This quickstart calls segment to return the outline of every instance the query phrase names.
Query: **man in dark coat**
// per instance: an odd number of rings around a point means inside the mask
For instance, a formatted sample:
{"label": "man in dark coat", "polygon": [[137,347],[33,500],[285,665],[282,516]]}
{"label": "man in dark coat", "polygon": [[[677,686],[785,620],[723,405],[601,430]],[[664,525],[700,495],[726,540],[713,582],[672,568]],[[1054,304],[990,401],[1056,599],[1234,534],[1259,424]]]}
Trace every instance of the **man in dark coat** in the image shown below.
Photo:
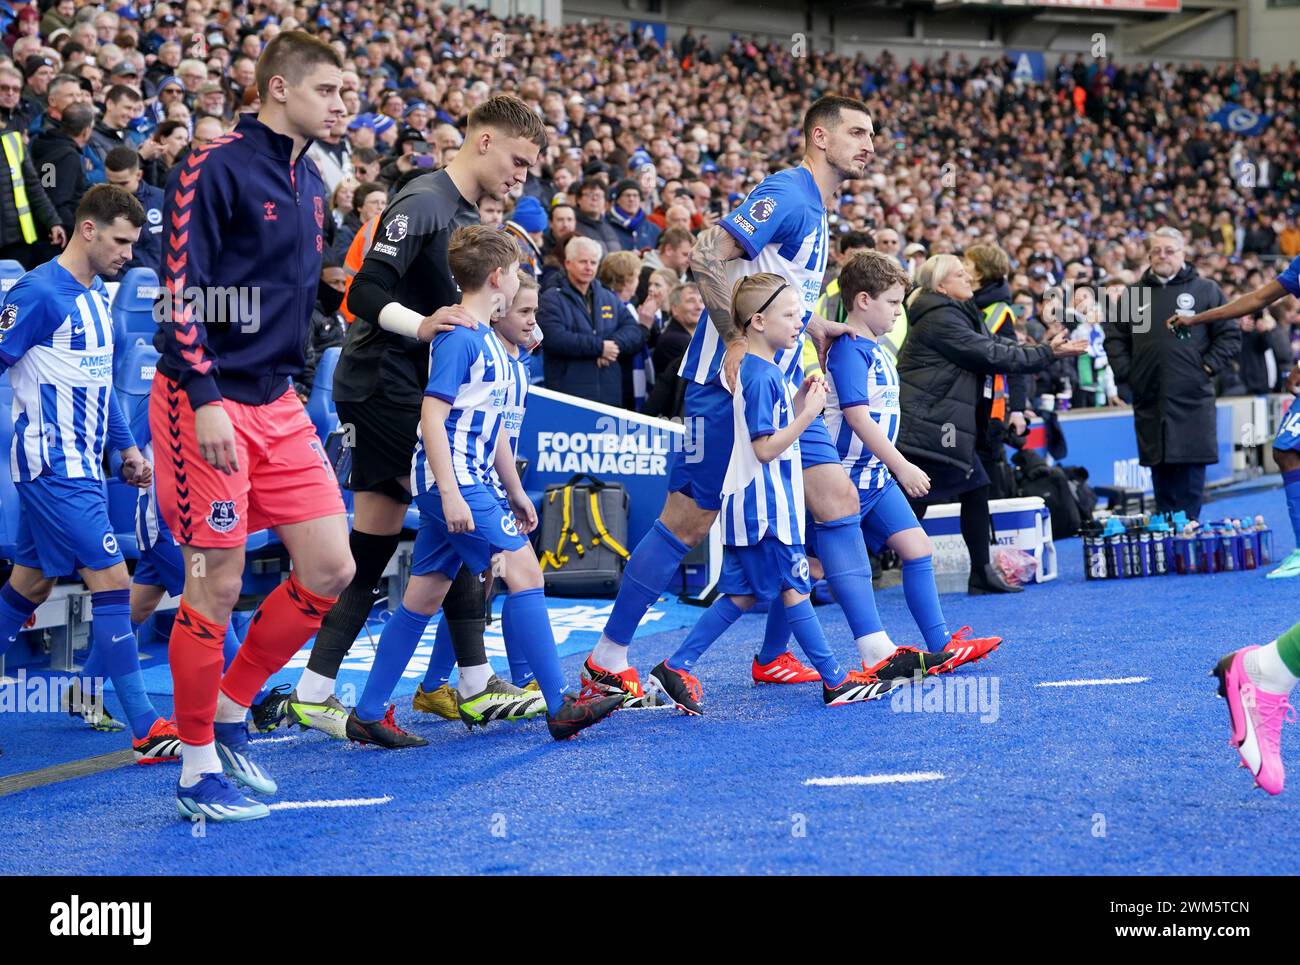
{"label": "man in dark coat", "polygon": [[1224,304],[1225,299],[1217,284],[1186,264],[1183,236],[1176,228],[1164,227],[1153,233],[1149,246],[1150,265],[1137,286],[1130,288],[1111,308],[1111,319],[1106,326],[1105,350],[1118,382],[1127,382],[1131,389],[1140,464],[1151,468],[1157,512],[1183,511],[1191,518],[1198,517],[1203,500],[1206,465],[1219,461],[1214,377],[1228,368],[1239,353],[1242,335],[1234,322],[1222,321],[1172,332],[1161,321],[1175,314],[1192,315]]}
{"label": "man in dark coat", "polygon": [[586,180],[580,185],[577,191],[578,204],[576,218],[576,234],[598,241],[603,247],[602,255],[625,249],[617,231],[606,218],[606,201],[604,184],[596,180]]}
{"label": "man in dark coat", "polygon": [[[61,117],[31,140],[30,150],[33,163],[47,186],[46,194],[58,213],[59,222],[70,237],[74,227],[76,210],[88,188],[82,151],[90,136],[95,120],[94,109],[86,104],[74,104],[61,111]],[[39,242],[40,253],[34,256],[40,261],[46,261],[60,253],[59,247]]]}
{"label": "man in dark coat", "polygon": [[542,291],[536,318],[544,333],[543,351],[544,383],[547,388],[618,407],[622,402],[622,369],[617,363],[620,356],[638,351],[644,343],[645,331],[614,293],[602,286],[595,277],[600,257],[599,245],[588,238],[572,238],[566,247],[565,276],[556,286]]}

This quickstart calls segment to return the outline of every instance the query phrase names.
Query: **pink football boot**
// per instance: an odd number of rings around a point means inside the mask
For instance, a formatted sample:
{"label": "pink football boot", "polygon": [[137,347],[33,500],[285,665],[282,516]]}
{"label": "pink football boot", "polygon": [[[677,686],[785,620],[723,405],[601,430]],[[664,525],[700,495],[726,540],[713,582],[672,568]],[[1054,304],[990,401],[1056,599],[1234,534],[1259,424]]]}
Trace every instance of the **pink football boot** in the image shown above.
{"label": "pink football boot", "polygon": [[1295,713],[1285,695],[1268,693],[1256,687],[1244,668],[1244,654],[1260,648],[1252,645],[1223,657],[1212,672],[1219,678],[1218,694],[1228,702],[1231,726],[1230,744],[1237,748],[1243,765],[1251,771],[1258,786],[1273,795],[1280,794],[1284,787],[1285,774],[1280,754],[1281,724],[1295,720]]}

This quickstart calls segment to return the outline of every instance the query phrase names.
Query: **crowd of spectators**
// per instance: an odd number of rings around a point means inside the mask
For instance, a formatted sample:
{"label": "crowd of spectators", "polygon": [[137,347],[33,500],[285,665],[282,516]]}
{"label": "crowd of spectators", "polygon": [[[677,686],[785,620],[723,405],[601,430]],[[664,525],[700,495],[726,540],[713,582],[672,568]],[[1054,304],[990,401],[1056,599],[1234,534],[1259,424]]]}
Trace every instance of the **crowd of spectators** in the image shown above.
{"label": "crowd of spectators", "polygon": [[[514,233],[543,290],[538,315],[545,338],[536,374],[549,385],[605,402],[672,416],[681,404],[673,372],[702,308],[688,271],[693,236],[722,219],[767,174],[799,162],[802,112],[824,92],[858,95],[868,103],[877,133],[869,177],[848,183],[830,208],[832,281],[842,254],[870,246],[896,257],[912,277],[926,257],[994,244],[1009,255],[1008,287],[1019,341],[1042,342],[1059,326],[1097,346],[1086,360],[1062,359],[1032,387],[1031,400],[1047,395],[1073,406],[1122,404],[1129,393],[1108,370],[1099,329],[1108,295],[1139,281],[1148,265],[1148,239],[1161,226],[1179,227],[1187,239],[1187,261],[1231,297],[1260,284],[1300,250],[1300,70],[1256,64],[1119,64],[1078,55],[1061,58],[1042,83],[1016,79],[1011,59],[947,54],[924,61],[807,52],[739,37],[718,46],[688,31],[666,48],[611,21],[552,25],[416,0],[309,4],[199,0],[166,3],[0,2],[0,125],[20,135],[26,152],[0,181],[0,255],[34,266],[64,245],[76,202],[89,185],[107,180],[136,190],[149,216],[134,264],[158,267],[162,188],[171,169],[259,106],[254,71],[260,49],[282,29],[304,28],[334,44],[344,57],[344,127],[310,147],[330,196],[320,338],[342,340],[347,309],[333,298],[388,199],[410,179],[445,165],[460,150],[466,114],[494,92],[515,92],[543,116],[551,140],[518,196],[484,201],[481,218]],[[1265,391],[1283,384],[1300,328],[1296,300],[1288,299],[1244,322],[1241,358],[1216,377],[1220,393]],[[1210,118],[1229,102],[1269,118],[1257,136],[1230,133]],[[28,205],[20,213],[13,170],[20,170]]]}

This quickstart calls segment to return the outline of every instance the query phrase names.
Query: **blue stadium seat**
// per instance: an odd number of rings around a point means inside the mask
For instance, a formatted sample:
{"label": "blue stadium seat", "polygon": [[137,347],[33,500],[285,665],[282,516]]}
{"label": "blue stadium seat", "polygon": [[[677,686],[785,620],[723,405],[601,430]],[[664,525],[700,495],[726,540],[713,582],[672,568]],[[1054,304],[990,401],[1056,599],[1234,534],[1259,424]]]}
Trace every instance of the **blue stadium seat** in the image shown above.
{"label": "blue stadium seat", "polygon": [[154,317],[154,305],[159,288],[159,279],[152,269],[142,267],[129,270],[118,287],[111,306],[114,335],[114,370],[115,376],[124,363],[128,353],[138,345],[151,345],[157,326]]}
{"label": "blue stadium seat", "polygon": [[309,417],[316,428],[318,436],[323,442],[337,424],[337,416],[333,398],[333,382],[334,374],[341,352],[341,347],[333,347],[326,350],[318,362],[311,391],[306,408]]}
{"label": "blue stadium seat", "polygon": [[137,267],[128,271],[122,279],[112,304],[112,312],[116,328],[131,336],[144,336],[150,342],[157,328],[153,313],[160,285],[157,274],[151,268]]}
{"label": "blue stadium seat", "polygon": [[139,407],[147,404],[153,378],[160,354],[149,344],[135,344],[118,353],[118,361],[115,365],[114,388],[128,425],[133,424],[135,414]]}
{"label": "blue stadium seat", "polygon": [[16,281],[24,274],[25,270],[19,262],[9,259],[1,259],[0,264],[0,301],[5,296]]}

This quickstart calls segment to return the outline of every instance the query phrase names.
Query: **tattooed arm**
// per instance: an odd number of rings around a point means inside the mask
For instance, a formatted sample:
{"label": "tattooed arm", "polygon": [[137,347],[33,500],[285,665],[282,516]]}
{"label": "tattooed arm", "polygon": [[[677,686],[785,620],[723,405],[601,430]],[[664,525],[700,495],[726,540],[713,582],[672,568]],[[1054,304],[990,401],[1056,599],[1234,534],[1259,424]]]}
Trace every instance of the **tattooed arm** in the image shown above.
{"label": "tattooed arm", "polygon": [[691,256],[691,272],[700,289],[710,320],[727,348],[723,366],[724,380],[729,387],[735,387],[740,364],[746,351],[747,343],[736,321],[731,316],[731,286],[727,277],[726,262],[745,256],[745,252],[738,241],[723,227],[716,225],[700,233],[696,241]]}

